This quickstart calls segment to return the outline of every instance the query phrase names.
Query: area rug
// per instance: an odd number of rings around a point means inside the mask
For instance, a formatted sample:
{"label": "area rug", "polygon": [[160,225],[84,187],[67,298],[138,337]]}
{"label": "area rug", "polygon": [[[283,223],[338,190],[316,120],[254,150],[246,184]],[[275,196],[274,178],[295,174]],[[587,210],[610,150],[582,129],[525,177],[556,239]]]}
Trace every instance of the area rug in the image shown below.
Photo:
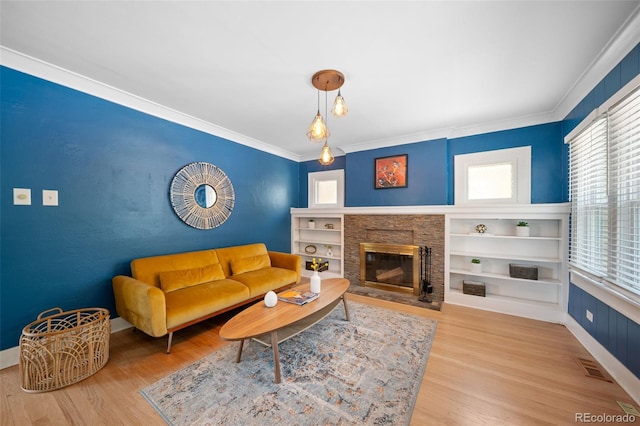
{"label": "area rug", "polygon": [[275,385],[272,350],[255,341],[246,341],[241,363],[234,363],[239,343],[234,342],[145,388],[140,392],[170,425],[388,425],[405,425],[409,423],[437,325],[436,321],[349,301],[350,321],[345,320],[343,305],[339,305],[322,321],[279,345],[283,382]]}

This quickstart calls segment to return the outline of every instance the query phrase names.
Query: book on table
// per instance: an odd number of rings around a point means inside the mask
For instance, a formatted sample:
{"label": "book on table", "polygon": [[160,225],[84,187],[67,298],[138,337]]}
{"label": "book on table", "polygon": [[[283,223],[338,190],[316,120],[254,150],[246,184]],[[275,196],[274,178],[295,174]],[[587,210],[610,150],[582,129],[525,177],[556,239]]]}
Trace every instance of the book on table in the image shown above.
{"label": "book on table", "polygon": [[278,299],[285,302],[292,303],[298,305],[303,305],[309,302],[318,298],[319,294],[310,292],[303,292],[296,290],[288,290],[278,295]]}

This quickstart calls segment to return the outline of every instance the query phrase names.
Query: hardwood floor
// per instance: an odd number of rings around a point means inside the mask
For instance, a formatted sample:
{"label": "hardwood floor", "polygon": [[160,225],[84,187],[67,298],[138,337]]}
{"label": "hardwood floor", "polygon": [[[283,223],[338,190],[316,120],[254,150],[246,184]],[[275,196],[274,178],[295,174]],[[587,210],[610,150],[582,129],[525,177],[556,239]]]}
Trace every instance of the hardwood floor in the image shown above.
{"label": "hardwood floor", "polygon": [[[575,424],[575,413],[608,414],[624,414],[615,401],[634,402],[617,384],[586,377],[577,362],[576,357],[593,359],[564,326],[445,304],[440,312],[356,295],[348,293],[347,299],[410,313],[437,320],[438,326],[410,425],[510,425]],[[170,355],[165,354],[166,338],[156,339],[130,329],[111,335],[109,363],[93,376],[74,385],[52,392],[29,394],[21,391],[17,365],[0,371],[1,403],[1,425],[163,425],[163,421],[139,393],[140,389],[230,343],[219,339],[218,330],[235,312],[231,312],[177,332]]]}

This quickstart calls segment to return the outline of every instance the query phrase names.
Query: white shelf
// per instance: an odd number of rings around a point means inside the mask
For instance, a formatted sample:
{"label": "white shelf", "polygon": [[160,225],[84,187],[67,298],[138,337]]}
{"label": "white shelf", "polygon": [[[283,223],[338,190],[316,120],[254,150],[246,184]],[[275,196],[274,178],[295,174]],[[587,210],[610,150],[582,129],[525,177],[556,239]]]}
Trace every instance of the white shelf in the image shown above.
{"label": "white shelf", "polygon": [[562,259],[554,257],[528,256],[515,254],[503,253],[483,253],[473,252],[475,253],[467,252],[450,252],[450,256],[457,256],[474,258],[487,259],[503,259],[517,261],[523,261],[543,263],[561,263]]}
{"label": "white shelf", "polygon": [[341,257],[335,255],[331,256],[327,256],[325,253],[324,255],[320,253],[311,254],[302,252],[294,252],[293,254],[299,255],[303,257],[312,258],[321,258],[324,260],[341,260]]}
{"label": "white shelf", "polygon": [[465,234],[453,233],[449,236],[456,237],[481,238],[488,239],[507,239],[530,240],[545,240],[560,241],[563,239],[560,237],[534,236],[524,237],[513,235],[499,235],[491,234],[471,233]]}
{"label": "white shelf", "polygon": [[[292,212],[291,219],[291,252],[302,257],[302,267],[304,276],[310,275],[311,271],[306,270],[305,262],[309,261],[313,258],[320,258],[329,261],[329,270],[322,272],[321,275],[328,277],[344,277],[344,255],[343,214],[330,213],[306,212],[302,209],[297,209],[297,212]],[[317,249],[315,253],[308,253],[303,250],[307,245],[314,245]],[[314,228],[309,228],[308,225],[310,219],[314,219],[315,224]],[[331,246],[332,256],[325,255],[329,246]]]}
{"label": "white shelf", "polygon": [[526,279],[522,278],[515,278],[508,275],[488,272],[475,273],[468,270],[458,269],[451,269],[450,272],[452,274],[456,274],[477,277],[484,277],[509,281],[531,283],[535,283],[545,285],[550,285],[561,286],[562,284],[561,280],[546,278],[541,278],[537,280]]}
{"label": "white shelf", "polygon": [[312,231],[312,232],[316,231],[323,232],[327,232],[332,233],[330,232],[342,233],[341,229],[337,229],[333,228],[334,229],[328,228],[315,228],[301,227],[297,227],[299,228],[295,228],[295,230],[300,231]]}
{"label": "white shelf", "polygon": [[325,240],[306,238],[302,240],[294,240],[293,243],[303,244],[324,245],[339,246],[342,244],[339,242]]}
{"label": "white shelf", "polygon": [[[547,214],[539,208],[530,216],[522,212],[513,212],[507,207],[496,206],[492,212],[481,210],[475,215],[468,211],[463,214],[452,213],[445,215],[445,302],[550,321],[558,321],[566,311],[568,296],[568,273],[565,259],[568,251],[568,207],[561,210],[550,208]],[[538,266],[538,280],[511,277],[508,272],[510,263]],[[486,297],[463,294],[462,283],[466,279],[485,283]],[[528,221],[531,236],[515,236],[515,226],[520,221]],[[485,270],[477,273],[469,271],[467,266],[472,258],[480,259]],[[487,228],[487,234],[475,233],[475,226],[483,223]]]}

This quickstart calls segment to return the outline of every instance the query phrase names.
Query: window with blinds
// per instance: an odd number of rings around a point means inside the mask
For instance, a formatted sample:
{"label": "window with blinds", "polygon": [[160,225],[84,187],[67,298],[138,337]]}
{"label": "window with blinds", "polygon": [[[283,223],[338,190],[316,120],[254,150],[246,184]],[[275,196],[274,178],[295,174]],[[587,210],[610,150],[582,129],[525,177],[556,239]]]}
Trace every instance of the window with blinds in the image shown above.
{"label": "window with blinds", "polygon": [[636,87],[631,92],[601,113],[595,113],[580,132],[569,136],[569,171],[570,199],[572,204],[571,219],[570,264],[608,282],[640,295],[640,88]]}

